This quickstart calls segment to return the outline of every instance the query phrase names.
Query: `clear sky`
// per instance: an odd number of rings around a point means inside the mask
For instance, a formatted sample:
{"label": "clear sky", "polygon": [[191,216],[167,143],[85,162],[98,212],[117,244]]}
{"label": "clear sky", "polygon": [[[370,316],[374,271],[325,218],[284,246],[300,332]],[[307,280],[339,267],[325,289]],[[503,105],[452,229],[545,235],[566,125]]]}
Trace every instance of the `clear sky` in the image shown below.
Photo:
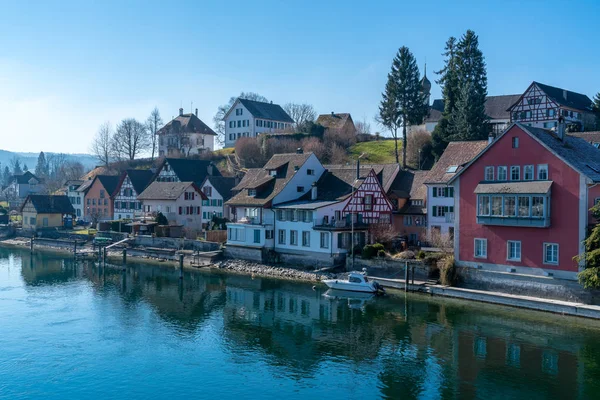
{"label": "clear sky", "polygon": [[[534,80],[594,96],[600,89],[600,53],[598,49],[600,1],[411,1],[206,1],[59,1],[22,2],[0,0],[0,149],[37,152],[41,151],[86,152],[99,125],[107,120],[115,124],[126,116],[144,120],[154,106],[158,106],[165,122],[176,115],[181,104],[188,113],[191,101],[199,110],[199,117],[211,126],[217,106],[242,91],[256,91],[276,103],[310,102],[319,113],[350,112],[355,120],[374,118],[393,56],[399,47],[408,45],[422,67],[426,60],[430,80],[441,66],[443,46],[449,36],[459,36],[470,28],[479,35],[480,45],[488,64],[489,95],[520,93]],[[432,98],[440,97],[439,87],[433,83]]]}

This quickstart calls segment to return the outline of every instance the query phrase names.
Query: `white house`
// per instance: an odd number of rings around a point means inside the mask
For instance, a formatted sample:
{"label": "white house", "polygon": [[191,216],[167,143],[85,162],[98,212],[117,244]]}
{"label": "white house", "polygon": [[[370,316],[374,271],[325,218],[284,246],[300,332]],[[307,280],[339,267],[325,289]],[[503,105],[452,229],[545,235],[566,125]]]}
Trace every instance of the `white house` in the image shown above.
{"label": "white house", "polygon": [[225,126],[225,147],[233,147],[237,139],[244,137],[257,137],[260,133],[269,132],[282,131],[291,127],[294,121],[283,109],[280,105],[238,98],[226,114],[224,118]]}
{"label": "white house", "polygon": [[162,213],[167,219],[170,225],[180,225],[191,230],[200,231],[202,228],[202,200],[207,199],[196,184],[192,182],[158,182],[154,181],[138,196],[138,200],[142,202],[143,210],[145,214],[150,215],[156,213]]}
{"label": "white house", "polygon": [[454,187],[449,184],[450,180],[467,164],[486,148],[490,141],[459,141],[455,142],[450,142],[440,158],[427,175],[425,182],[427,189],[427,238],[434,241],[439,238],[453,238],[455,226],[455,198]]}
{"label": "white house", "polygon": [[231,215],[229,206],[224,204],[232,197],[232,190],[236,185],[237,178],[233,177],[211,176],[207,176],[200,188],[207,198],[203,203],[202,220],[203,224],[209,224],[213,217],[230,219]]}
{"label": "white house", "polygon": [[114,218],[119,220],[124,219],[132,219],[137,217],[141,217],[143,213],[140,201],[137,198],[151,182],[154,175],[154,171],[148,169],[144,170],[128,169],[122,174],[114,201]]}
{"label": "white house", "polygon": [[195,110],[195,114],[191,113],[187,114],[183,114],[183,108],[180,108],[178,116],[169,122],[157,132],[159,147],[159,155],[167,157],[186,157],[199,154],[206,151],[213,151],[216,134],[211,128],[198,118],[198,109]]}
{"label": "white house", "polygon": [[21,174],[17,174],[10,177],[9,183],[2,193],[4,198],[15,204],[20,204],[22,199],[25,199],[28,195],[41,193],[44,188],[42,182],[42,180],[29,171],[27,171]]}
{"label": "white house", "polygon": [[84,204],[85,192],[77,190],[83,185],[85,181],[81,180],[70,180],[65,183],[66,189],[66,193],[75,211],[75,216],[79,219],[83,218],[84,212]]}

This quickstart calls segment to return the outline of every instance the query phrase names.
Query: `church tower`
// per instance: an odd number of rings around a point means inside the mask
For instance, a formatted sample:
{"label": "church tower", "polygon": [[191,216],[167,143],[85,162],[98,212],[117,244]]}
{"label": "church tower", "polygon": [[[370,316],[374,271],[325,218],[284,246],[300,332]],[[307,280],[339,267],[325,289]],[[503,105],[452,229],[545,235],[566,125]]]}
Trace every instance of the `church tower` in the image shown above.
{"label": "church tower", "polygon": [[422,92],[425,96],[425,101],[428,106],[430,105],[430,97],[431,83],[428,79],[426,73],[426,62],[425,64],[424,71],[424,75],[421,81],[421,90]]}

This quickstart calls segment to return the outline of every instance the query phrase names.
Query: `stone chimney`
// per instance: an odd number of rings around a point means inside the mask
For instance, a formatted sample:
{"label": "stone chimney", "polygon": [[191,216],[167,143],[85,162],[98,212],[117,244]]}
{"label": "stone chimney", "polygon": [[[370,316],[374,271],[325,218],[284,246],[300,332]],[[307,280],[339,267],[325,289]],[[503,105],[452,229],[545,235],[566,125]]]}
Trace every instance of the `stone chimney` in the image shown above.
{"label": "stone chimney", "polygon": [[311,188],[311,200],[313,200],[313,201],[317,199],[317,186],[316,182],[313,182]]}
{"label": "stone chimney", "polygon": [[303,154],[303,149],[300,147],[298,147],[296,151],[296,154]]}
{"label": "stone chimney", "polygon": [[183,108],[180,108],[179,111],[179,116],[182,116],[183,114]]}
{"label": "stone chimney", "polygon": [[565,140],[565,122],[563,117],[561,115],[558,120],[557,128],[556,132],[557,136],[560,140],[564,142]]}
{"label": "stone chimney", "polygon": [[198,114],[198,108],[196,108],[195,111],[195,115],[197,118]]}

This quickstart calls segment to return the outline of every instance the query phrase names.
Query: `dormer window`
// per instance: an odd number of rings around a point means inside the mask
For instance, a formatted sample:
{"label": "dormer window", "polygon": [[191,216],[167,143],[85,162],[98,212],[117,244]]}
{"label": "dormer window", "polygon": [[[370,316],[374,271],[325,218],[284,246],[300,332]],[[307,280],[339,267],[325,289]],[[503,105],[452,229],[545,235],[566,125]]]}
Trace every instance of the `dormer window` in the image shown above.
{"label": "dormer window", "polygon": [[277,170],[273,169],[274,170],[269,170],[269,175],[273,177],[276,177],[277,175]]}
{"label": "dormer window", "polygon": [[456,165],[452,165],[448,167],[446,172],[449,173],[456,173],[456,172],[458,168],[458,166]]}
{"label": "dormer window", "polygon": [[256,189],[248,189],[248,196],[255,197],[257,193]]}

